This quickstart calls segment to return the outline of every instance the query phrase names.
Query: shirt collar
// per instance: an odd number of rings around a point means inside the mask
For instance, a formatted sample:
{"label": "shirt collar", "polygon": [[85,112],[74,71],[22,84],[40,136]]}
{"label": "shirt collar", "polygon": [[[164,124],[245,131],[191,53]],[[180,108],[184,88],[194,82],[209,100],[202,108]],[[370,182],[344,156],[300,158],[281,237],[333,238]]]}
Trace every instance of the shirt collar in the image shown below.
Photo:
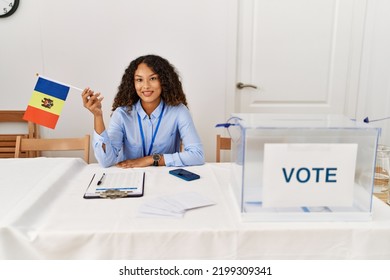
{"label": "shirt collar", "polygon": [[[141,118],[142,119],[149,118],[145,111],[144,110],[141,105],[141,100],[138,100],[135,106],[137,112]],[[163,106],[164,103],[162,99],[161,100],[158,106],[152,113],[150,117],[153,118],[157,118],[160,116]]]}

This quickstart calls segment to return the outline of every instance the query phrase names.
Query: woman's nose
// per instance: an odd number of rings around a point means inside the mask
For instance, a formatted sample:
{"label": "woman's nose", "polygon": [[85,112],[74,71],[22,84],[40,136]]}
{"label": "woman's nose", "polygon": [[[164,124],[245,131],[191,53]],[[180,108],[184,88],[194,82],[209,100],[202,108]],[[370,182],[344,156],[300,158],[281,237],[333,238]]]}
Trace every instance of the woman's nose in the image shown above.
{"label": "woman's nose", "polygon": [[143,84],[143,88],[149,88],[150,85],[149,81],[145,80]]}

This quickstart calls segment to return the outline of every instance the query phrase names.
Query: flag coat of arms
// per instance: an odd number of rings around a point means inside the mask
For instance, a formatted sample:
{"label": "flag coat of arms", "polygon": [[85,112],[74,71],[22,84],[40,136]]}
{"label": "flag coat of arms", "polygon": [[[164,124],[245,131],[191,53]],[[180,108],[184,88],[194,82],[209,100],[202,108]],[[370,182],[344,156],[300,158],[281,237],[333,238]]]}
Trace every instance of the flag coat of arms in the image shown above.
{"label": "flag coat of arms", "polygon": [[70,87],[41,77],[39,77],[31,97],[25,113],[23,119],[29,121],[33,122],[46,127],[54,129],[56,125],[60,115],[66,99],[70,89]]}

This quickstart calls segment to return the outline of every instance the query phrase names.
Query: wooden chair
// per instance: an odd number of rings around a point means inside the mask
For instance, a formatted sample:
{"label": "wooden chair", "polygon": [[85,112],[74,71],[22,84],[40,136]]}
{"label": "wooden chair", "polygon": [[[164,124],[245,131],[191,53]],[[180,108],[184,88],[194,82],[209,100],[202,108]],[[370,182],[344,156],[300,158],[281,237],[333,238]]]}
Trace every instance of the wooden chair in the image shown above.
{"label": "wooden chair", "polygon": [[[14,157],[16,144],[16,140],[17,136],[22,136],[28,138],[39,138],[39,127],[37,124],[24,120],[23,118],[25,111],[19,110],[0,110],[0,123],[25,123],[27,126],[26,132],[18,134],[0,134],[0,158],[9,158]],[[36,156],[35,152],[23,155],[25,157]]]}
{"label": "wooden chair", "polygon": [[219,135],[217,135],[216,138],[216,162],[220,162],[221,156],[221,150],[231,150],[231,138],[227,137],[222,137]]}
{"label": "wooden chair", "polygon": [[68,138],[46,139],[43,138],[39,139],[31,139],[20,136],[18,136],[16,142],[15,157],[19,159],[21,152],[32,151],[68,151],[77,150],[84,151],[84,155],[83,157],[86,162],[89,163],[90,141],[90,135],[86,135],[85,137],[79,138]]}

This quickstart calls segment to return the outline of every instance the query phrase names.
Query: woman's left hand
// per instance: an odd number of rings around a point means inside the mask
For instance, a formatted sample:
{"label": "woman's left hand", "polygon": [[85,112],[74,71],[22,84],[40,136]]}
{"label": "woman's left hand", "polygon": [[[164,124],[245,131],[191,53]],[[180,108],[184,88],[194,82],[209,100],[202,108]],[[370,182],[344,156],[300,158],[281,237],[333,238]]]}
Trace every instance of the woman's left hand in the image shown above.
{"label": "woman's left hand", "polygon": [[135,159],[131,159],[120,162],[116,164],[117,167],[124,168],[144,167],[151,166],[154,162],[152,156],[148,156],[146,157]]}

